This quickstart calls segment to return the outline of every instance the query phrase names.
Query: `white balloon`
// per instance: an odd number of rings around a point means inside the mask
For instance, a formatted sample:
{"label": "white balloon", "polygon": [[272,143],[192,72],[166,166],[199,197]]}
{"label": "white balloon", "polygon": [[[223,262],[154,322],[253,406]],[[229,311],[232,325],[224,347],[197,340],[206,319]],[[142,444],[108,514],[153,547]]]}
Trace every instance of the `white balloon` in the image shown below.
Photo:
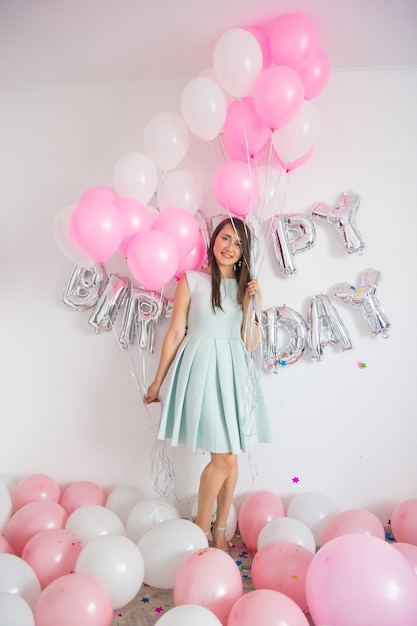
{"label": "white balloon", "polygon": [[16,594],[20,596],[33,608],[41,593],[41,585],[33,569],[28,563],[18,556],[6,553],[0,553],[0,592],[6,592]]}
{"label": "white balloon", "polygon": [[4,626],[35,626],[35,622],[32,610],[27,602],[20,596],[13,593],[0,592],[0,623]]}
{"label": "white balloon", "polygon": [[301,494],[297,496],[289,503],[287,511],[288,516],[298,519],[308,526],[314,535],[317,547],[321,546],[324,532],[327,526],[340,512],[339,506],[331,499],[325,495],[313,493]]}
{"label": "white balloon", "polygon": [[168,520],[179,519],[180,515],[177,509],[172,505],[162,500],[156,499],[145,499],[135,504],[129,515],[126,523],[127,535],[132,541],[136,542],[150,529],[157,524]]}
{"label": "white balloon", "polygon": [[248,95],[255,83],[256,79],[262,70],[263,60],[262,50],[257,40],[251,33],[244,29],[234,28],[223,33],[218,40],[214,48],[213,55],[213,66],[218,80],[220,84],[229,94],[236,98],[241,98]]}
{"label": "white balloon", "polygon": [[89,575],[102,583],[111,596],[113,608],[119,608],[129,603],[137,594],[143,582],[144,576],[144,561],[140,551],[134,542],[122,535],[103,535],[92,540],[83,548],[78,557],[75,568],[76,573]]}
{"label": "white balloon", "polygon": [[96,262],[84,254],[76,245],[71,238],[69,226],[71,216],[75,208],[75,205],[71,205],[63,208],[57,214],[54,221],[53,230],[56,244],[62,254],[68,258],[72,262],[85,268],[92,267]]}
{"label": "white balloon", "polygon": [[104,506],[96,505],[85,505],[77,509],[70,514],[67,521],[65,529],[77,536],[84,545],[93,539],[102,535],[115,534],[126,535],[126,530],[124,524],[114,512]]}
{"label": "white balloon", "polygon": [[117,162],[115,166],[113,176],[115,189],[120,196],[133,198],[138,200],[145,204],[149,202],[156,190],[158,181],[158,173],[155,165],[148,155],[140,152],[131,152],[121,157]]}
{"label": "white balloon", "polygon": [[316,542],[313,534],[309,528],[304,523],[297,519],[289,517],[282,517],[270,521],[262,528],[258,536],[257,545],[258,550],[265,545],[273,541],[289,541],[305,548],[313,554],[316,552]]}
{"label": "white balloon", "polygon": [[154,526],[143,535],[138,543],[138,547],[142,554],[145,564],[145,571],[144,582],[149,585],[164,589],[173,589],[177,572],[181,564],[194,552],[208,547],[208,541],[206,535],[196,524],[184,519],[176,519],[163,522]]}
{"label": "white balloon", "polygon": [[162,615],[158,620],[158,625],[163,626],[196,626],[197,623],[200,626],[221,626],[222,623],[212,611],[200,605],[188,604],[174,607]]}
{"label": "white balloon", "polygon": [[181,113],[184,120],[188,127],[195,135],[201,139],[210,141],[217,137],[221,131],[225,121],[227,113],[227,100],[224,92],[220,85],[210,78],[203,76],[198,76],[187,83],[184,88],[181,95]]}
{"label": "white balloon", "polygon": [[194,173],[188,170],[175,170],[166,174],[161,180],[158,187],[157,194],[158,206],[161,211],[167,208],[182,208],[195,215],[202,201],[202,185]]}
{"label": "white balloon", "polygon": [[131,485],[119,485],[112,490],[108,496],[106,501],[105,506],[114,512],[121,520],[126,527],[127,519],[133,507],[141,500],[145,497],[142,491],[138,487]]}
{"label": "white balloon", "polygon": [[151,117],[147,123],[144,130],[144,146],[146,151],[157,168],[164,171],[169,171],[176,167],[183,159],[188,151],[189,143],[189,133],[188,128],[180,116],[172,112],[160,112]]}
{"label": "white balloon", "polygon": [[282,161],[287,164],[295,161],[307,153],[316,143],[319,136],[320,128],[320,116],[314,104],[308,100],[304,100],[299,110],[291,120],[284,126],[274,131],[273,138],[275,150]]}
{"label": "white balloon", "polygon": [[0,479],[0,533],[3,531],[4,527],[10,518],[12,511],[12,498],[9,490],[6,484]]}

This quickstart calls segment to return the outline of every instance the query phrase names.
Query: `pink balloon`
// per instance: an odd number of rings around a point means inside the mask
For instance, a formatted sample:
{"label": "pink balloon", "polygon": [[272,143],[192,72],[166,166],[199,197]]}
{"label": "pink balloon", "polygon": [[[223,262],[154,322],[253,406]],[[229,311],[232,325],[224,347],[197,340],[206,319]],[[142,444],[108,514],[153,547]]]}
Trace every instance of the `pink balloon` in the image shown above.
{"label": "pink balloon", "polygon": [[178,253],[178,257],[180,258],[188,254],[194,247],[198,241],[199,233],[199,227],[196,218],[185,209],[179,208],[167,208],[156,216],[152,225],[152,230],[162,232],[172,237],[177,247]]}
{"label": "pink balloon", "polygon": [[255,109],[252,98],[248,97],[239,100],[235,100],[229,104],[226,120],[223,129],[223,134],[226,147],[229,151],[228,145],[236,148],[241,159],[247,159],[248,155],[252,158],[262,152],[270,135],[270,130],[266,124],[260,119]]}
{"label": "pink balloon", "polygon": [[272,61],[270,51],[269,37],[261,28],[255,27],[246,27],[245,29],[255,37],[261,49],[263,62],[262,67],[262,71],[266,69],[270,66]]}
{"label": "pink balloon", "polygon": [[389,626],[396,624],[403,626],[415,626],[417,611],[417,577],[407,560],[387,543],[378,538],[362,534],[350,534],[335,538],[320,548],[313,558],[307,573],[306,584],[306,594],[310,614],[315,624],[327,623],[336,625],[363,626],[368,625]]}
{"label": "pink balloon", "polygon": [[16,511],[6,524],[3,531],[3,535],[13,548],[17,555],[21,555],[26,544],[34,535],[43,530],[54,528],[64,528],[68,517],[63,507],[57,503],[52,501],[44,501],[40,500],[26,504]]}
{"label": "pink balloon", "polygon": [[251,568],[252,578],[255,589],[272,589],[282,592],[296,602],[304,613],[307,609],[307,603],[305,591],[305,585],[307,570],[313,558],[313,554],[309,550],[290,541],[272,541],[260,548],[254,557]]}
{"label": "pink balloon", "polygon": [[4,553],[11,554],[15,555],[15,552],[10,543],[6,539],[4,536],[0,535],[0,553]]}
{"label": "pink balloon", "polygon": [[257,491],[247,496],[241,506],[238,516],[238,526],[243,540],[250,551],[255,552],[257,548],[257,542],[259,533],[266,524],[274,519],[286,516],[283,503],[277,494],[269,491]]}
{"label": "pink balloon", "polygon": [[69,226],[71,237],[76,245],[89,257],[95,261],[104,263],[116,252],[122,242],[124,231],[124,221],[118,209],[110,202],[92,200],[79,203],[71,215]]}
{"label": "pink balloon", "polygon": [[270,128],[275,130],[287,124],[299,110],[304,100],[304,85],[298,73],[292,68],[281,65],[273,66],[261,73],[256,82],[253,91],[253,100],[256,112],[263,122]]}
{"label": "pink balloon", "polygon": [[375,536],[383,540],[385,539],[385,531],[382,523],[377,516],[369,511],[360,509],[350,509],[340,513],[330,521],[324,531],[322,542],[324,544],[338,536],[355,533]]}
{"label": "pink balloon", "polygon": [[237,601],[233,607],[229,617],[228,626],[253,626],[259,624],[263,626],[308,626],[309,622],[297,604],[290,598],[284,594],[274,590],[266,589],[260,589],[245,594]]}
{"label": "pink balloon", "polygon": [[120,213],[124,221],[124,232],[122,241],[119,247],[119,252],[126,257],[128,248],[131,242],[138,233],[148,231],[151,227],[153,219],[146,205],[135,199],[122,197],[124,198],[117,198],[113,203]]}
{"label": "pink balloon", "polygon": [[61,491],[59,484],[49,475],[37,473],[26,477],[17,483],[12,495],[13,509],[15,511],[30,502],[41,500],[50,500],[55,502],[59,502]]}
{"label": "pink balloon", "polygon": [[213,176],[212,183],[214,196],[220,205],[232,213],[239,216],[246,216],[259,200],[259,180],[256,171],[245,162],[236,160],[231,160],[220,165],[215,172]]}
{"label": "pink balloon", "polygon": [[324,88],[329,80],[331,68],[329,59],[322,49],[317,49],[312,59],[299,73],[304,85],[305,93],[305,99],[310,100],[316,97]]}
{"label": "pink balloon", "polygon": [[164,232],[152,230],[146,233],[140,233],[132,242],[128,249],[127,260],[129,268],[133,276],[146,288],[152,291],[158,290],[168,282],[174,275],[178,266],[179,258],[177,245],[173,238]]}
{"label": "pink balloon", "polygon": [[202,605],[214,613],[225,626],[230,612],[235,603],[241,596],[243,591],[241,574],[234,561],[227,553],[215,548],[206,548],[195,552],[180,565],[175,579],[174,592],[174,605],[191,604]]}
{"label": "pink balloon", "polygon": [[298,71],[307,65],[312,59],[317,49],[318,43],[318,35],[317,30],[313,22],[307,16],[300,13],[289,13],[279,18],[273,26],[270,36],[270,50],[273,61],[278,65],[286,65]]}
{"label": "pink balloon", "polygon": [[116,191],[108,187],[104,186],[95,186],[86,190],[81,196],[78,202],[79,204],[82,202],[96,201],[113,202],[119,197]]}
{"label": "pink balloon", "polygon": [[105,494],[103,489],[95,483],[90,481],[79,481],[71,484],[66,488],[61,497],[60,503],[69,516],[75,510],[83,506],[90,505],[95,505],[104,506],[105,500]]}
{"label": "pink balloon", "polygon": [[175,273],[175,277],[178,281],[184,272],[188,270],[196,270],[200,269],[206,257],[207,252],[207,248],[204,239],[200,235],[196,245],[189,254],[184,257],[180,259],[178,265],[177,269]]}
{"label": "pink balloon", "polygon": [[391,528],[393,535],[397,541],[417,545],[417,499],[408,499],[395,507],[391,519]]}
{"label": "pink balloon", "polygon": [[33,612],[37,626],[110,626],[113,618],[113,612],[110,594],[101,583],[91,576],[77,573],[63,576],[54,581],[43,590],[34,607]]}
{"label": "pink balloon", "polygon": [[26,544],[22,552],[22,557],[32,568],[36,574],[43,589],[54,580],[62,576],[69,574],[74,573],[76,561],[83,547],[81,541],[73,534],[63,529],[57,528],[53,528],[41,531],[32,537]]}
{"label": "pink balloon", "polygon": [[417,576],[417,546],[412,544],[399,542],[393,542],[391,545],[401,553],[407,560],[412,567]]}

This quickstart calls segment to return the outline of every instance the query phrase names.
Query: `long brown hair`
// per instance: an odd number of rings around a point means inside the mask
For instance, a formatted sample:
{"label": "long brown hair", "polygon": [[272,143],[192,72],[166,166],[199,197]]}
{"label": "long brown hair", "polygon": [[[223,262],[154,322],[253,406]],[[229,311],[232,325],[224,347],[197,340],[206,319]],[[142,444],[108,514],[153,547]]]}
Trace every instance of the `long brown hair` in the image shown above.
{"label": "long brown hair", "polygon": [[216,308],[223,310],[221,304],[221,297],[220,286],[222,276],[213,252],[214,243],[218,235],[227,224],[231,225],[235,231],[236,235],[240,242],[242,254],[240,259],[235,268],[235,277],[238,285],[237,296],[237,302],[242,305],[245,292],[248,283],[251,279],[251,270],[250,266],[251,256],[251,233],[247,225],[241,220],[237,218],[226,218],[218,224],[211,236],[208,251],[208,263],[211,269],[212,285],[212,294],[211,298],[213,311],[216,312]]}

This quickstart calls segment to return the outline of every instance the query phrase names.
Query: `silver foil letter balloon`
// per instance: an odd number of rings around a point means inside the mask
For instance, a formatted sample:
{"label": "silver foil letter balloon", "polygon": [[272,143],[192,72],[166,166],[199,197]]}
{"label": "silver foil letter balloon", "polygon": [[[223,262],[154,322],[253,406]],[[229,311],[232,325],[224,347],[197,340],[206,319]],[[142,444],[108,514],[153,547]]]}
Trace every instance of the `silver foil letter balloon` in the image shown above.
{"label": "silver foil letter balloon", "polygon": [[325,221],[332,225],[338,232],[344,244],[346,250],[349,254],[353,253],[362,254],[364,250],[365,245],[356,223],[356,215],[359,207],[360,199],[359,195],[354,192],[351,191],[342,193],[337,204],[333,209],[323,204],[319,204],[314,207],[312,211],[312,216],[322,221]]}
{"label": "silver foil letter balloon", "polygon": [[128,302],[125,308],[122,324],[122,328],[119,337],[119,341],[124,349],[130,348],[136,337],[140,348],[152,354],[153,351],[156,329],[158,322],[164,318],[166,306],[166,299],[156,292],[150,292],[144,289],[131,288],[130,294]]}
{"label": "silver foil letter balloon", "polygon": [[308,327],[308,342],[312,359],[317,361],[322,358],[324,347],[330,344],[337,344],[342,351],[351,349],[352,345],[347,331],[339,315],[327,295],[319,294],[310,299],[307,317]]}
{"label": "silver foil letter balloon", "polygon": [[62,299],[64,304],[75,310],[83,310],[91,308],[98,302],[100,296],[108,281],[108,275],[104,265],[98,263],[89,268],[82,267],[81,265],[75,265],[72,272]]}
{"label": "silver foil letter balloon", "polygon": [[387,316],[381,305],[377,294],[377,290],[383,275],[377,270],[371,268],[364,271],[360,274],[360,286],[356,287],[346,283],[337,284],[332,290],[334,296],[346,303],[355,307],[359,308],[373,335],[381,335],[385,338],[389,336],[388,331],[391,325]]}
{"label": "silver foil letter balloon", "polygon": [[315,244],[315,228],[311,218],[297,213],[292,215],[276,215],[271,218],[272,236],[276,256],[282,272],[286,276],[295,274],[297,270],[295,266],[293,256],[299,253],[310,249]]}
{"label": "silver foil letter balloon", "polygon": [[89,324],[95,328],[96,332],[111,331],[120,309],[126,298],[130,289],[130,281],[127,277],[123,277],[116,274],[110,274],[107,284],[99,299],[95,308],[89,319]]}
{"label": "silver foil letter balloon", "polygon": [[[270,370],[274,373],[278,373],[278,369],[295,363],[302,358],[305,352],[307,344],[306,335],[306,325],[304,320],[301,315],[289,307],[283,306],[279,307],[273,307],[264,309],[262,313],[263,345],[263,364],[264,368]],[[282,346],[279,335],[285,334],[285,330],[288,336],[288,340],[286,344]]]}

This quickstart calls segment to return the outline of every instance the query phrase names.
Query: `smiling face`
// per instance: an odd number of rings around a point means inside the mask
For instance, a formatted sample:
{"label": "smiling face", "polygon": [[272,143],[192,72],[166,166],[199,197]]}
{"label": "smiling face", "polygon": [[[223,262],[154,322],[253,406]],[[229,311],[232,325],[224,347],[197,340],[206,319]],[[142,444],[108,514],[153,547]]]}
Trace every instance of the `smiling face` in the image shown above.
{"label": "smiling face", "polygon": [[238,262],[242,255],[240,241],[232,224],[227,223],[218,234],[213,245],[213,254],[219,267],[221,274],[225,277],[234,277],[234,265]]}

